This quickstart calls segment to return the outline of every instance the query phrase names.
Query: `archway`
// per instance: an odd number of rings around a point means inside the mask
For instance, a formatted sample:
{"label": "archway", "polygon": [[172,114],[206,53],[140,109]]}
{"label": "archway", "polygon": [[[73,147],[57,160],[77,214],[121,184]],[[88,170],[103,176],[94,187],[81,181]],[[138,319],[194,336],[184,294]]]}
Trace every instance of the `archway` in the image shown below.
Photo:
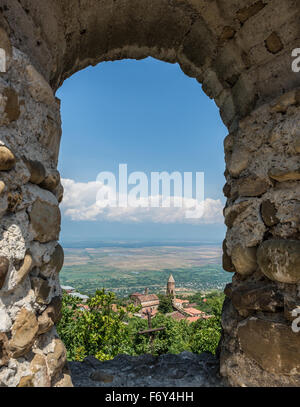
{"label": "archway", "polygon": [[178,62],[185,73],[196,78],[220,108],[221,116],[230,133],[225,142],[226,175],[227,181],[224,192],[228,199],[224,214],[228,230],[224,248],[224,268],[234,273],[233,282],[226,290],[227,299],[223,313],[223,337],[221,347],[221,372],[232,385],[299,385],[300,363],[298,348],[299,336],[291,328],[292,310],[299,305],[297,285],[300,280],[299,247],[299,207],[300,193],[299,178],[299,74],[292,71],[292,50],[297,47],[299,10],[295,1],[192,1],[132,1],[118,0],[54,1],[46,5],[29,0],[12,0],[8,6],[1,1],[1,19],[0,45],[6,55],[6,69],[1,78],[1,140],[0,153],[1,187],[0,307],[1,315],[0,338],[0,384],[9,386],[50,385],[62,386],[70,383],[65,365],[65,350],[55,331],[54,325],[59,316],[60,290],[57,276],[63,261],[62,249],[57,243],[60,226],[59,202],[62,197],[62,190],[56,169],[60,136],[59,101],[53,97],[53,93],[66,77],[88,65],[115,59],[153,57],[170,62]]}

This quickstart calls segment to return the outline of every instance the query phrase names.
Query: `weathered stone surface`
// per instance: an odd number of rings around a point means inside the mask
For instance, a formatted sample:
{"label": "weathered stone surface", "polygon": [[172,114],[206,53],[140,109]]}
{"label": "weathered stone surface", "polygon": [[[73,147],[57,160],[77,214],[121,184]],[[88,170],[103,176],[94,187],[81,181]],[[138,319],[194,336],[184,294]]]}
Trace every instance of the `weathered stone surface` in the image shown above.
{"label": "weathered stone surface", "polygon": [[290,240],[269,240],[262,243],[258,249],[257,256],[257,261],[262,272],[271,280],[291,284],[295,284],[300,282],[300,241]]}
{"label": "weathered stone surface", "polygon": [[32,227],[35,233],[35,240],[44,243],[48,242],[52,240],[57,240],[60,231],[60,227],[61,217],[59,208],[47,202],[42,201],[38,198],[33,205],[30,214],[30,219]]}
{"label": "weathered stone surface", "polygon": [[47,356],[47,364],[49,373],[51,377],[51,378],[61,372],[64,367],[66,363],[66,350],[64,345],[60,339],[55,339],[55,342],[54,351],[49,353]]}
{"label": "weathered stone surface", "polygon": [[60,182],[60,175],[58,171],[55,171],[47,176],[41,184],[41,187],[52,192],[57,188]]}
{"label": "weathered stone surface", "polygon": [[55,249],[51,257],[49,262],[44,264],[41,268],[41,273],[46,276],[50,276],[54,273],[59,273],[61,270],[63,266],[64,260],[64,252],[62,247],[58,244]]}
{"label": "weathered stone surface", "polygon": [[231,196],[231,187],[227,182],[224,186],[223,191],[225,197],[230,198]]}
{"label": "weathered stone surface", "polygon": [[18,314],[16,319],[12,327],[12,337],[9,343],[9,348],[14,358],[20,357],[27,353],[30,349],[35,339],[38,332],[38,325],[36,317],[34,313],[29,311],[25,308],[22,308]]}
{"label": "weathered stone surface", "polygon": [[46,175],[46,171],[44,166],[41,162],[32,160],[26,160],[26,164],[29,170],[31,175],[30,180],[31,183],[39,185],[40,184],[44,181]]}
{"label": "weathered stone surface", "polygon": [[[30,278],[43,277],[51,288],[47,303],[60,292],[55,266],[49,263],[58,235],[55,221],[47,215],[47,222],[43,233],[30,223],[30,212],[36,199],[55,208],[62,197],[62,191],[57,179],[47,181],[42,188],[29,182],[31,176],[21,156],[27,156],[45,165],[47,179],[56,169],[61,132],[60,107],[53,94],[67,77],[91,64],[125,58],[141,59],[150,55],[161,60],[179,64],[184,72],[203,84],[204,91],[215,100],[230,134],[224,143],[228,168],[225,172],[227,201],[226,210],[226,223],[231,226],[227,233],[227,251],[224,255],[226,267],[235,270],[230,257],[235,246],[252,247],[273,236],[279,239],[299,239],[299,181],[288,178],[279,184],[266,176],[271,167],[290,173],[298,170],[297,134],[299,127],[300,94],[296,75],[291,68],[291,50],[299,46],[298,8],[295,0],[276,2],[276,8],[265,0],[187,1],[149,0],[115,1],[112,8],[109,0],[83,2],[66,0],[47,2],[11,0],[1,7],[0,22],[11,36],[10,41],[4,31],[3,36],[11,55],[10,70],[0,77],[0,122],[7,127],[1,129],[0,145],[8,145],[18,159],[11,171],[1,172],[1,180],[7,185],[0,198],[1,235],[0,255],[10,259],[10,268],[1,292],[0,317],[0,329],[7,330],[10,340],[10,324],[20,308],[34,309],[38,316],[46,309],[43,304],[37,302],[27,277],[19,287],[14,286],[17,270],[29,248],[35,262]],[[246,316],[237,312],[230,300],[224,309],[222,344],[226,376],[231,378],[231,384],[244,386],[263,385],[300,385],[300,377],[270,374],[240,350],[237,335],[237,323]],[[29,362],[35,353],[46,355],[53,350],[54,328],[38,336],[25,358],[13,359],[8,366],[0,369],[0,386],[18,386],[22,377],[33,376],[32,382],[35,386],[44,382],[37,379],[48,376],[43,366],[37,373]],[[187,359],[177,367],[178,360],[171,355],[167,365],[158,364],[160,375],[155,377],[156,383],[161,384],[161,371],[168,371],[173,385],[206,385],[201,366],[195,362],[195,369],[190,369],[193,357]],[[262,220],[261,203],[267,199],[276,205],[279,223],[269,227]],[[250,276],[236,273],[233,277],[232,289],[265,278],[258,269]],[[144,365],[135,370],[141,385],[143,380],[152,385],[153,369],[144,376]],[[295,284],[278,284],[277,288],[287,297],[296,298],[297,294],[288,287]],[[49,384],[55,386],[64,382],[64,369],[56,371]],[[112,386],[127,377],[128,361],[125,357],[124,369],[117,378],[114,373],[104,372],[115,377]],[[237,213],[235,205],[245,200],[251,204],[244,211]],[[50,318],[39,325],[42,331],[53,325]],[[283,309],[277,310],[274,319],[284,320]],[[260,180],[266,180],[270,190],[254,179],[248,178],[254,175]],[[17,194],[20,190],[24,193],[21,204]],[[17,92],[4,95],[7,88]],[[189,367],[189,373],[185,375],[184,365]],[[278,98],[284,90],[292,91]],[[151,358],[145,359],[143,363],[151,364]],[[88,373],[85,380],[91,381]],[[0,49],[2,42],[0,29]],[[262,311],[268,314],[274,311]],[[42,225],[46,220],[40,219]]]}
{"label": "weathered stone surface", "polygon": [[8,208],[7,206],[8,211],[13,213],[17,211],[18,210],[18,206],[22,203],[23,197],[22,191],[20,189],[16,189],[18,190],[11,191],[7,194],[7,198]]}
{"label": "weathered stone surface", "polygon": [[35,277],[31,279],[32,286],[34,290],[36,298],[37,303],[42,304],[46,304],[48,300],[51,288],[49,285],[48,281],[38,277]]}
{"label": "weathered stone surface", "polygon": [[31,270],[33,266],[33,261],[32,257],[28,252],[25,257],[22,265],[18,271],[17,273],[16,284],[17,285],[21,284],[25,279]]}
{"label": "weathered stone surface", "polygon": [[224,28],[220,37],[220,40],[221,42],[226,41],[233,38],[235,36],[236,32],[237,31],[233,28],[229,26],[224,27]]}
{"label": "weathered stone surface", "polygon": [[299,350],[300,342],[300,336],[292,331],[291,326],[252,317],[244,323],[239,326],[238,331],[238,335],[241,346],[246,355],[253,359],[264,369],[268,372],[273,373],[292,375],[300,373],[300,354]]}
{"label": "weathered stone surface", "polygon": [[55,195],[59,203],[61,203],[63,199],[64,193],[64,188],[62,184],[60,182],[59,184],[53,192]]}
{"label": "weathered stone surface", "polygon": [[271,200],[267,200],[263,202],[261,208],[261,214],[264,222],[267,226],[271,227],[279,223],[279,220],[276,215],[277,215],[277,210],[275,204],[270,201]]}
{"label": "weathered stone surface", "polygon": [[51,302],[44,312],[38,317],[39,333],[39,335],[45,333],[51,329],[54,325],[54,324],[58,323],[61,318],[62,314],[61,313],[62,301],[60,297],[55,297]]}
{"label": "weathered stone surface", "polygon": [[[219,377],[219,367],[217,359],[209,353],[205,353],[198,355],[187,352],[183,352],[177,355],[169,354],[156,357],[148,354],[136,357],[125,355],[119,355],[115,359],[104,362],[100,362],[91,356],[85,359],[84,362],[73,362],[69,363],[73,382],[75,387],[150,387],[148,386],[171,387],[193,386],[202,387],[221,387],[227,384]],[[110,380],[103,381],[103,377]]]}
{"label": "weathered stone surface", "polygon": [[12,169],[15,165],[16,161],[14,154],[6,147],[4,146],[0,146],[0,171],[8,171]]}
{"label": "weathered stone surface", "polygon": [[269,177],[279,182],[292,181],[296,180],[300,180],[300,167],[299,169],[293,170],[275,169],[271,169],[269,172]]}
{"label": "weathered stone surface", "polygon": [[299,90],[294,90],[286,93],[281,96],[272,104],[271,105],[271,109],[273,112],[280,113],[286,113],[287,109],[291,106],[295,105],[299,102],[298,98],[299,98],[298,94]]}
{"label": "weathered stone surface", "polygon": [[45,356],[36,353],[30,365],[30,369],[33,374],[33,378],[32,380],[34,387],[50,387],[51,383],[50,379],[48,375],[47,365]]}
{"label": "weathered stone surface", "polygon": [[270,187],[270,185],[266,179],[264,179],[254,176],[248,176],[250,177],[240,179],[238,182],[238,192],[239,196],[250,197],[254,197],[259,196],[267,192]]}
{"label": "weathered stone surface", "polygon": [[0,259],[0,291],[3,286],[5,282],[6,276],[8,272],[9,268],[9,260],[5,257],[1,256]]}
{"label": "weathered stone surface", "polygon": [[2,181],[0,181],[0,197],[2,195],[5,190],[6,186],[4,182]]}
{"label": "weathered stone surface", "polygon": [[8,364],[9,358],[10,356],[8,348],[8,339],[6,334],[0,332],[0,368]]}
{"label": "weathered stone surface", "polygon": [[224,270],[230,272],[234,272],[236,271],[234,265],[233,265],[231,257],[229,256],[227,251],[226,240],[224,240],[223,243],[223,253],[222,262],[222,266]]}
{"label": "weathered stone surface", "polygon": [[257,248],[253,247],[249,248],[250,247],[243,247],[239,245],[235,247],[234,247],[232,251],[232,262],[237,272],[242,275],[250,275],[254,272],[255,272],[257,268],[257,264],[256,257]]}
{"label": "weathered stone surface", "polygon": [[33,382],[33,376],[31,375],[27,375],[29,376],[23,376],[20,381],[17,387],[34,387]]}
{"label": "weathered stone surface", "polygon": [[[294,296],[292,297],[288,295],[285,295],[284,298],[284,317],[289,321],[294,321],[294,319],[300,316],[300,298]],[[292,312],[296,310],[296,313]]]}
{"label": "weathered stone surface", "polygon": [[64,370],[63,371],[62,376],[59,380],[55,382],[54,387],[65,387],[70,388],[68,387],[73,387],[72,379],[71,377],[71,373],[69,369],[65,366]]}
{"label": "weathered stone surface", "polygon": [[241,8],[243,9],[238,10],[237,15],[237,17],[241,23],[245,23],[247,20],[255,15],[264,8],[266,4],[261,0],[257,1],[253,4],[247,7]]}
{"label": "weathered stone surface", "polygon": [[229,161],[228,166],[228,170],[230,174],[234,177],[236,177],[240,175],[240,173],[248,167],[249,161],[250,158],[249,153],[246,149],[242,147],[237,147],[239,148],[235,148]]}
{"label": "weathered stone surface", "polygon": [[224,210],[225,219],[225,223],[228,228],[232,228],[238,216],[245,211],[248,207],[250,203],[246,200],[244,201],[242,201],[229,207]]}
{"label": "weathered stone surface", "polygon": [[56,165],[58,161],[60,142],[62,133],[60,125],[60,122],[58,123],[48,116],[45,121],[43,127],[43,133],[40,138],[39,140],[41,144],[45,147],[50,154],[51,157],[54,161]]}
{"label": "weathered stone surface", "polygon": [[295,137],[294,146],[296,153],[300,153],[300,134],[299,134]]}
{"label": "weathered stone surface", "polygon": [[224,293],[226,296],[226,297],[231,298],[233,290],[233,286],[232,283],[229,283],[225,286]]}
{"label": "weathered stone surface", "polygon": [[114,376],[110,374],[108,374],[99,370],[96,371],[91,373],[90,378],[92,380],[96,382],[111,383],[113,382],[114,378]]}
{"label": "weathered stone surface", "polygon": [[0,121],[1,125],[8,125],[12,122],[17,121],[20,116],[20,107],[18,94],[16,93],[14,89],[10,88],[5,88],[3,91],[1,96],[2,100],[1,102],[4,109],[3,112],[3,116],[2,116]]}
{"label": "weathered stone surface", "polygon": [[12,325],[12,321],[5,308],[0,308],[0,332],[6,333],[9,332]]}
{"label": "weathered stone surface", "polygon": [[241,286],[237,288],[232,291],[231,299],[233,304],[236,309],[241,310],[249,310],[271,312],[277,312],[275,311],[283,307],[284,302],[282,294],[277,290],[276,286],[268,283],[262,282],[247,284]]}
{"label": "weathered stone surface", "polygon": [[11,42],[7,33],[3,27],[0,27],[0,48],[4,50],[5,54],[5,69],[7,72],[10,67],[11,62],[12,58],[12,47]]}
{"label": "weathered stone surface", "polygon": [[275,32],[274,32],[266,39],[265,43],[267,50],[273,54],[275,54],[279,52],[283,49],[283,45],[281,40],[277,33]]}
{"label": "weathered stone surface", "polygon": [[26,67],[26,75],[28,83],[28,87],[31,95],[37,102],[44,103],[50,105],[54,103],[55,99],[51,88],[44,78],[31,64]]}

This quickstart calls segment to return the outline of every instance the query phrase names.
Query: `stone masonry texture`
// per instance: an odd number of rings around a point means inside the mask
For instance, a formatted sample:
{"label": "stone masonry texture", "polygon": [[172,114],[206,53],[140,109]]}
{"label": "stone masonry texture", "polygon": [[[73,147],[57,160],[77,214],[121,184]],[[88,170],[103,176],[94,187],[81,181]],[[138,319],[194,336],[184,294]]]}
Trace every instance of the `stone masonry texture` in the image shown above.
{"label": "stone masonry texture", "polygon": [[[224,268],[233,275],[232,283],[227,286],[222,321],[222,337],[219,348],[219,373],[230,386],[300,386],[300,334],[292,332],[293,309],[300,307],[300,75],[292,71],[292,50],[300,47],[299,0],[104,0],[0,0],[0,47],[6,54],[5,71],[0,76],[0,386],[66,387],[73,385],[66,359],[66,350],[55,329],[60,314],[61,296],[59,273],[63,263],[63,251],[58,242],[61,218],[59,204],[62,199],[62,188],[57,167],[61,134],[60,102],[55,96],[56,91],[66,78],[89,65],[125,58],[140,59],[151,56],[166,62],[178,63],[185,74],[196,79],[206,94],[215,101],[228,131],[224,144],[226,165],[224,193],[227,199],[224,215],[228,230],[224,244]],[[215,383],[212,377],[207,383]]]}

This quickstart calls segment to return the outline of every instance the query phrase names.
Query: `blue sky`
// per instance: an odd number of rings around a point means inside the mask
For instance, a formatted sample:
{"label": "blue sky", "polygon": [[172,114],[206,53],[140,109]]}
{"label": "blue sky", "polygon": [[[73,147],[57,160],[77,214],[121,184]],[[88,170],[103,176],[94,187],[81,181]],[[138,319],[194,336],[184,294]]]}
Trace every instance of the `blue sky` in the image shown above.
{"label": "blue sky", "polygon": [[205,95],[197,81],[188,77],[182,72],[177,64],[170,64],[148,58],[142,61],[128,60],[102,63],[79,72],[66,81],[56,94],[62,101],[62,111],[63,133],[59,161],[59,169],[66,186],[65,198],[62,208],[62,241],[98,239],[137,239],[222,240],[225,229],[220,216],[211,217],[208,222],[197,224],[187,224],[175,218],[169,223],[160,222],[157,215],[154,219],[140,215],[138,221],[134,221],[126,215],[119,217],[92,216],[89,220],[87,197],[91,198],[97,175],[100,171],[110,171],[117,174],[119,164],[127,163],[129,172],[142,171],[149,175],[151,171],[192,171],[205,171],[205,197],[210,199],[209,203],[220,212],[220,200],[224,205],[222,190],[225,180],[223,175],[224,167],[223,141],[227,131],[221,120],[216,105]]}

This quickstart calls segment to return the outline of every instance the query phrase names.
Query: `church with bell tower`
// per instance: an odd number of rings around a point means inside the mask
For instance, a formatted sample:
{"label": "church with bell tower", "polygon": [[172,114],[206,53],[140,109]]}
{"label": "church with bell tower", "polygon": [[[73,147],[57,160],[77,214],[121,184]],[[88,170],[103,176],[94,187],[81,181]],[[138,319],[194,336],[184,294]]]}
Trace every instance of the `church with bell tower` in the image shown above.
{"label": "church with bell tower", "polygon": [[172,296],[170,297],[174,298],[176,297],[175,288],[175,282],[174,278],[172,274],[170,274],[170,276],[168,280],[166,294]]}

